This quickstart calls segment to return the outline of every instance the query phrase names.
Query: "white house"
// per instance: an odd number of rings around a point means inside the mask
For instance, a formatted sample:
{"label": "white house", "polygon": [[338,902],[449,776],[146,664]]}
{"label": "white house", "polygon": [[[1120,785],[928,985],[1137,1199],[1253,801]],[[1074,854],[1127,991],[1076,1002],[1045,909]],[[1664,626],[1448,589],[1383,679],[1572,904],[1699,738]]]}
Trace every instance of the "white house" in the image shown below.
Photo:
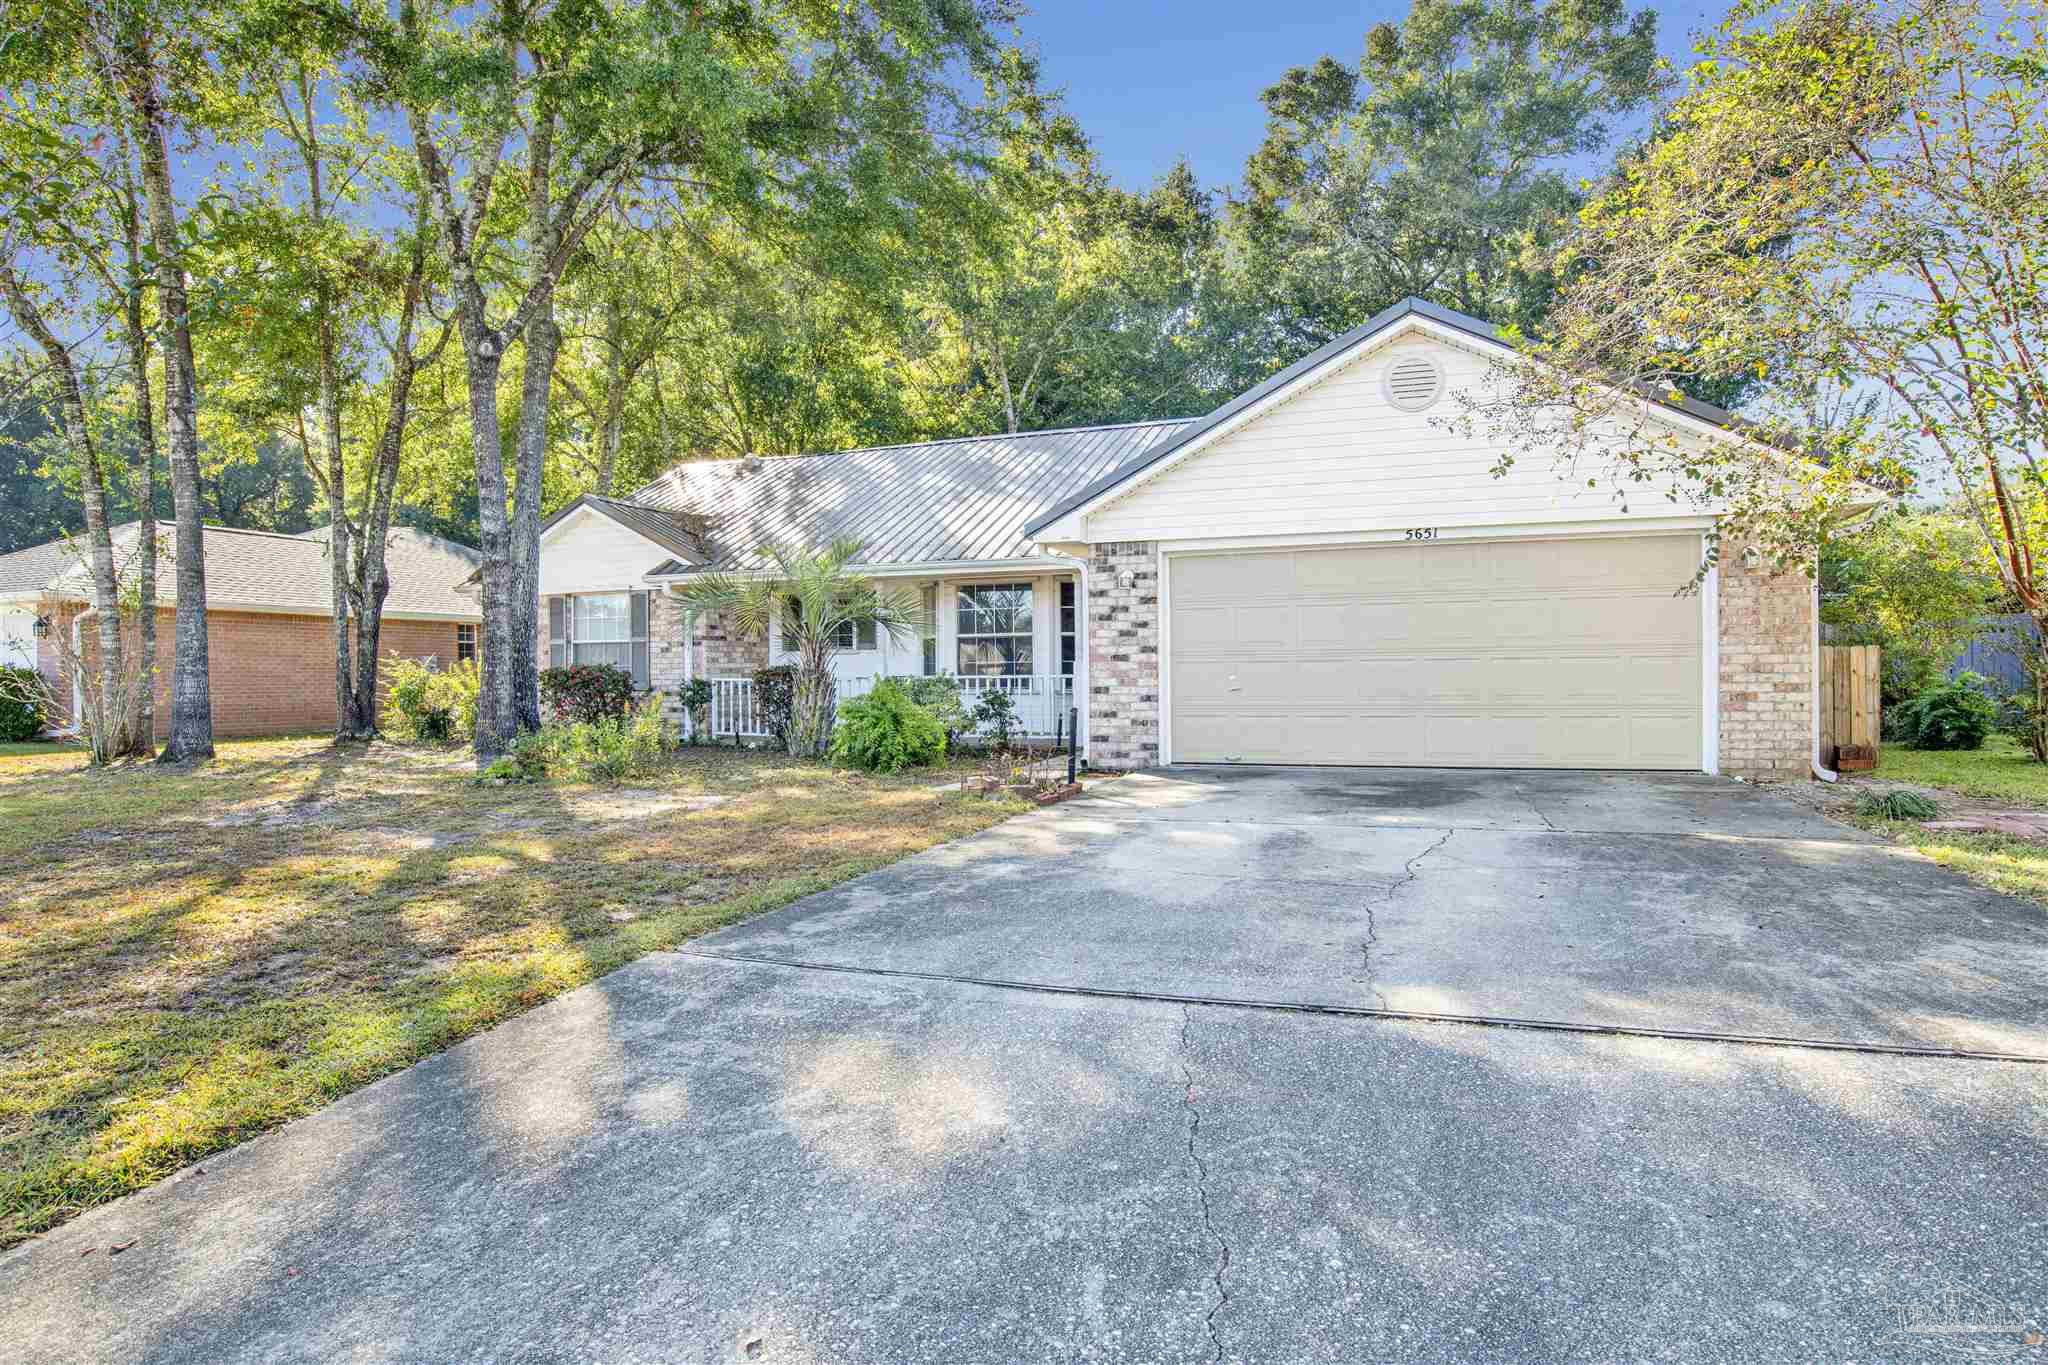
{"label": "white house", "polygon": [[[698,675],[718,682],[721,729],[747,729],[746,677],[783,653],[778,638],[752,642],[683,610],[675,591],[704,571],[761,572],[766,544],[860,538],[862,572],[916,589],[930,608],[930,628],[914,643],[849,637],[836,665],[847,692],[882,676],[952,672],[968,687],[1011,690],[1034,731],[1048,731],[1073,707],[1090,761],[1115,768],[1182,762],[1678,769],[1781,778],[1806,775],[1815,757],[1817,614],[1814,582],[1725,561],[1688,595],[1712,518],[1686,504],[1644,498],[1628,509],[1530,459],[1496,477],[1497,451],[1446,422],[1458,387],[1479,383],[1507,345],[1483,322],[1414,299],[1388,310],[1204,418],[968,438],[809,456],[682,463],[625,499],[580,498],[542,533],[543,662],[615,661],[664,691]],[[1657,410],[1686,440],[1741,440],[1726,412],[1692,403]]]}

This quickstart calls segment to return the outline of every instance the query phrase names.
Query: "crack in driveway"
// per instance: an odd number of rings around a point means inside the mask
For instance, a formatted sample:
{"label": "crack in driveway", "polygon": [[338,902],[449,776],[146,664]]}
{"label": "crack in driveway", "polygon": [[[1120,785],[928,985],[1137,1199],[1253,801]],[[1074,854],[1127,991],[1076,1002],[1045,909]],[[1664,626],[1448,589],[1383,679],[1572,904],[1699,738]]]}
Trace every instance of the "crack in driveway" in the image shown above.
{"label": "crack in driveway", "polygon": [[[1363,981],[1382,1010],[1390,1008],[1387,1000],[1374,983],[1373,951],[1378,945],[1376,910],[1371,902],[1364,906],[1367,924],[1366,938],[1360,949],[1363,962]],[[1402,877],[1391,884],[1383,894],[1382,901],[1389,904],[1400,890],[1417,879],[1419,864],[1444,846],[1456,831],[1448,827],[1437,840],[1404,863]]]}
{"label": "crack in driveway", "polygon": [[1204,1225],[1217,1248],[1217,1261],[1211,1276],[1215,1298],[1204,1319],[1204,1326],[1212,1346],[1214,1362],[1224,1361],[1224,1349],[1215,1319],[1231,1297],[1224,1278],[1231,1264],[1230,1247],[1215,1225],[1208,1196],[1206,1165],[1196,1148],[1202,1116],[1195,1102],[1195,1087],[1189,1058],[1188,1035],[1191,1024],[1191,1007],[1184,1005],[1180,1041],[1180,1053],[1184,1084],[1183,1105],[1188,1117],[1186,1153]]}

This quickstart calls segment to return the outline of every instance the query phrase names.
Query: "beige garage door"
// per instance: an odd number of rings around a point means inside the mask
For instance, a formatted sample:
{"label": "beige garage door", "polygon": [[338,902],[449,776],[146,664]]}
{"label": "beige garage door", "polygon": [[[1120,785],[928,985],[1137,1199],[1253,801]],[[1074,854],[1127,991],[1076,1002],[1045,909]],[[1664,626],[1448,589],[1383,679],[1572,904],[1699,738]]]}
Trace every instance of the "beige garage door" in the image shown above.
{"label": "beige garage door", "polygon": [[1700,562],[1697,536],[1495,542],[1441,541],[1291,552],[1178,555],[1170,558],[1169,692],[1172,759],[1183,762],[1697,769],[1701,766],[1701,606],[1697,596],[1674,597]]}

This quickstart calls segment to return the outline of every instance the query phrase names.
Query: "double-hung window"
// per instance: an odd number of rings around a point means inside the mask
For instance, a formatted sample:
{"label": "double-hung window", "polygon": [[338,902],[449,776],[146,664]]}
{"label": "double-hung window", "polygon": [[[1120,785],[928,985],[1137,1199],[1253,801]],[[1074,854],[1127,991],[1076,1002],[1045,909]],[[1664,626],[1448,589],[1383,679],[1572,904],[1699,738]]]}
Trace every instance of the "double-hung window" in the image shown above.
{"label": "double-hung window", "polygon": [[456,627],[456,659],[458,663],[472,661],[478,657],[477,633],[479,628],[473,624],[460,623]]}
{"label": "double-hung window", "polygon": [[629,672],[637,688],[649,687],[649,596],[645,591],[563,595],[550,598],[550,662],[552,666],[609,664]]}
{"label": "double-hung window", "polygon": [[962,676],[1021,676],[1033,673],[1032,586],[1028,583],[961,586],[957,592],[957,673]]}

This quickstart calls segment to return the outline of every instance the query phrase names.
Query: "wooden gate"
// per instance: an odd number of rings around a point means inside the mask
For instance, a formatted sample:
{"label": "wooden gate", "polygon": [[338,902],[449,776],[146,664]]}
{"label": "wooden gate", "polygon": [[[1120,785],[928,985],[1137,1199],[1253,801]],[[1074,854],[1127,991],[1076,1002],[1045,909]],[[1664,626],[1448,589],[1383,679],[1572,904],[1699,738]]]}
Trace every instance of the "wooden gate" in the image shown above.
{"label": "wooden gate", "polygon": [[1821,757],[1831,768],[1863,771],[1875,766],[1878,751],[1881,715],[1879,646],[1824,646],[1820,651]]}

